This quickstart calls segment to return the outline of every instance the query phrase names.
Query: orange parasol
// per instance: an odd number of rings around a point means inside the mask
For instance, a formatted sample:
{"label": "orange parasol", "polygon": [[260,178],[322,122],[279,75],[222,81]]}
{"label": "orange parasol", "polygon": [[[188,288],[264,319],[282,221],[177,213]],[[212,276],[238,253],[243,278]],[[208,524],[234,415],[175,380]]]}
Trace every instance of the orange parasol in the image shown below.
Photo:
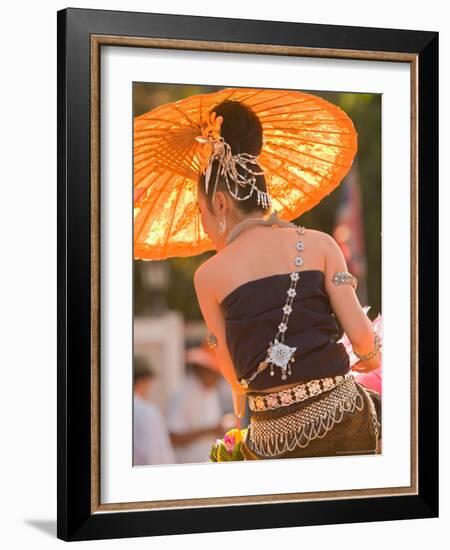
{"label": "orange parasol", "polygon": [[313,207],[338,186],[350,169],[357,150],[357,134],[349,116],[337,106],[317,96],[294,90],[239,88],[226,88],[214,93],[194,95],[178,101],[162,105],[134,118],[134,259],[159,260],[176,256],[192,256],[213,249],[213,244],[203,231],[197,206],[197,180],[211,153],[211,146],[196,140],[196,136],[220,132],[220,123],[210,113],[214,106],[227,99],[239,101],[247,105],[259,116],[263,129],[263,146],[258,162],[264,172],[273,207],[281,218],[291,221]]}

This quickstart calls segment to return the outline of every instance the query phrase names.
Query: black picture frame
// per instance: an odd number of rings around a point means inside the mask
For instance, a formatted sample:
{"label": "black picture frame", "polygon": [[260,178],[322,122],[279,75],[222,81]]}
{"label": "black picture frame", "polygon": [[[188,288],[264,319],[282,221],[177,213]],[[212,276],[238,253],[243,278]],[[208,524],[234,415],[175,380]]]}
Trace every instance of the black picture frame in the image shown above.
{"label": "black picture frame", "polygon": [[[67,8],[57,12],[57,121],[58,157],[58,295],[57,454],[57,537],[66,541],[255,529],[438,517],[438,144],[438,32],[345,26],[88,9]],[[395,54],[407,54],[416,65],[417,93],[416,128],[417,154],[413,163],[417,173],[417,292],[418,376],[417,380],[418,494],[360,498],[258,503],[239,505],[188,507],[142,510],[104,511],[93,499],[92,489],[98,480],[92,457],[92,396],[98,382],[92,379],[92,361],[98,354],[98,347],[92,338],[93,329],[98,329],[98,316],[93,315],[93,306],[92,265],[98,261],[92,241],[96,218],[101,213],[92,206],[92,181],[97,176],[92,169],[92,88],[91,72],[93,35],[115,37],[127,44],[126,37],[195,41],[201,50],[201,43],[260,44],[329,50],[329,57],[356,56],[360,52],[380,58]]]}

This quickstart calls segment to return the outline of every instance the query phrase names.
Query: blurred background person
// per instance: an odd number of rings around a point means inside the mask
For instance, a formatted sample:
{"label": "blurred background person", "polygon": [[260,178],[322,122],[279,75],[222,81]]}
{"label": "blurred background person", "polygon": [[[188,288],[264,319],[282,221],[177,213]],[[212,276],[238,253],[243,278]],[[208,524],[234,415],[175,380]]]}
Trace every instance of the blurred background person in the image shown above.
{"label": "blurred background person", "polygon": [[133,426],[134,438],[133,446],[134,452],[133,465],[166,464],[173,464],[177,462],[175,453],[170,439],[166,422],[158,406],[151,401],[152,388],[155,377],[154,371],[143,357],[135,357],[133,370],[134,400],[134,422]]}
{"label": "blurred background person", "polygon": [[170,397],[168,411],[168,424],[178,463],[209,462],[209,453],[211,446],[217,438],[223,437],[226,430],[222,420],[223,413],[219,389],[219,383],[222,377],[213,353],[204,346],[190,348],[186,354],[186,376],[184,382]]}

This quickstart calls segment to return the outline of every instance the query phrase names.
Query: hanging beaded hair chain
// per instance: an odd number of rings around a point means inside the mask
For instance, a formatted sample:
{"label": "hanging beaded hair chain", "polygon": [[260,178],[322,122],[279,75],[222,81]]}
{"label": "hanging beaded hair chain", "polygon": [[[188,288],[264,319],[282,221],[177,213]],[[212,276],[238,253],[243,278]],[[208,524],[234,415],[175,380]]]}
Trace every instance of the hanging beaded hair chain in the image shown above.
{"label": "hanging beaded hair chain", "polygon": [[[264,171],[255,171],[246,164],[254,165],[258,164],[259,155],[253,155],[249,153],[241,153],[233,155],[230,146],[220,134],[220,127],[224,117],[220,116],[216,118],[216,112],[211,112],[210,117],[203,120],[201,134],[195,138],[199,143],[211,145],[212,151],[209,157],[207,165],[202,172],[205,176],[205,194],[208,195],[209,182],[211,175],[213,161],[217,159],[219,164],[214,184],[213,198],[216,192],[219,176],[223,176],[226,182],[229,193],[236,201],[241,201],[246,200],[252,196],[255,190],[257,194],[257,204],[262,205],[265,210],[271,207],[271,199],[269,193],[261,190],[256,187],[256,175],[264,175]],[[248,186],[250,187],[249,191],[243,195],[239,195],[240,188],[244,189]],[[245,176],[237,171],[237,166],[240,166],[245,172]]]}

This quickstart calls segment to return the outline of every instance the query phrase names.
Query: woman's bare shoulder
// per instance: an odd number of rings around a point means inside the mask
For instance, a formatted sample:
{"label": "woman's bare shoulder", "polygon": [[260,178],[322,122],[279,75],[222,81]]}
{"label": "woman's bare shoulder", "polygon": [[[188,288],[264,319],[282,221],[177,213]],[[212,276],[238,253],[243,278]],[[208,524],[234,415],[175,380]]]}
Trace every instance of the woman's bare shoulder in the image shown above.
{"label": "woman's bare shoulder", "polygon": [[310,234],[310,246],[317,250],[323,258],[325,262],[325,270],[334,269],[335,271],[339,269],[344,270],[346,269],[346,262],[342,251],[338,243],[333,236],[325,232],[314,230],[307,230],[306,235]]}
{"label": "woman's bare shoulder", "polygon": [[215,278],[215,275],[219,269],[218,265],[219,261],[219,254],[216,253],[210,257],[198,266],[194,274],[194,283],[196,286],[200,284],[204,285]]}
{"label": "woman's bare shoulder", "polygon": [[208,274],[211,268],[212,263],[214,256],[211,256],[203,262],[198,266],[194,273],[194,280],[207,277]]}
{"label": "woman's bare shoulder", "polygon": [[342,253],[341,249],[338,243],[333,236],[327,233],[323,232],[321,234],[321,241],[325,249],[326,253],[328,257],[341,257]]}
{"label": "woman's bare shoulder", "polygon": [[332,249],[336,246],[338,246],[336,241],[332,236],[325,232],[313,229],[305,229],[305,237],[309,240],[314,244],[320,246],[324,248],[324,250],[328,249]]}

